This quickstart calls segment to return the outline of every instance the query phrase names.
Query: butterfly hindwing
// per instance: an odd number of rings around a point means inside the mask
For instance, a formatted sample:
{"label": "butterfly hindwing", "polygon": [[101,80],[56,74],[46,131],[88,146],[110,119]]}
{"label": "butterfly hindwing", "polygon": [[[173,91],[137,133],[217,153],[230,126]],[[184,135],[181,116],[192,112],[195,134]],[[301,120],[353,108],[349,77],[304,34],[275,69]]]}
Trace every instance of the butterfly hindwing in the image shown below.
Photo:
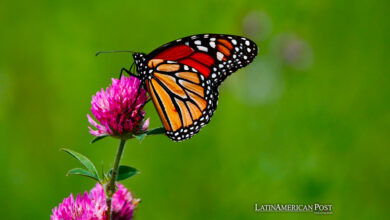
{"label": "butterfly hindwing", "polygon": [[209,122],[217,106],[218,90],[211,86],[211,81],[195,70],[191,70],[187,65],[163,61],[156,66],[151,78],[146,80],[145,84],[166,130],[166,135],[173,140],[178,141],[187,139],[198,133],[201,128]]}

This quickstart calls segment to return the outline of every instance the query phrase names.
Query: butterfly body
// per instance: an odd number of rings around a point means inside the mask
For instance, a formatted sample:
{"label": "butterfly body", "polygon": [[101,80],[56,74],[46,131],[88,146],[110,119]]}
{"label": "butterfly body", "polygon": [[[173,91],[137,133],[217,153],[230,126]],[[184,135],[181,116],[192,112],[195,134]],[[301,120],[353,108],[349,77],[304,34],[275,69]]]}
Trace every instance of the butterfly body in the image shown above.
{"label": "butterfly body", "polygon": [[215,34],[201,34],[187,37],[176,40],[162,46],[149,54],[137,53],[133,54],[139,78],[151,97],[160,117],[166,131],[166,135],[174,141],[182,141],[190,138],[209,122],[216,109],[218,101],[218,87],[227,77],[238,69],[248,65],[254,58],[257,54],[258,49],[255,43],[248,39],[239,36]]}

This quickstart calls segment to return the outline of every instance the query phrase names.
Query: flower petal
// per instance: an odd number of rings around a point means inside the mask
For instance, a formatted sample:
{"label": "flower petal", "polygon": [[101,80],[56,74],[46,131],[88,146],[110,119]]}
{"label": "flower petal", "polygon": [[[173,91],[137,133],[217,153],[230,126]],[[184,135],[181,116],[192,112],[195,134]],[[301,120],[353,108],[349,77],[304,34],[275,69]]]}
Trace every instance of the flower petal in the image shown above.
{"label": "flower petal", "polygon": [[145,89],[139,86],[141,82],[137,77],[127,77],[123,76],[119,79],[112,79],[112,84],[108,87],[97,92],[92,98],[91,105],[91,111],[98,123],[88,114],[87,115],[89,123],[97,129],[96,131],[90,128],[90,132],[93,136],[107,134],[117,136],[126,136],[128,134],[133,134],[142,132],[149,125],[149,121],[145,124],[143,121],[145,113],[142,110],[148,97]]}

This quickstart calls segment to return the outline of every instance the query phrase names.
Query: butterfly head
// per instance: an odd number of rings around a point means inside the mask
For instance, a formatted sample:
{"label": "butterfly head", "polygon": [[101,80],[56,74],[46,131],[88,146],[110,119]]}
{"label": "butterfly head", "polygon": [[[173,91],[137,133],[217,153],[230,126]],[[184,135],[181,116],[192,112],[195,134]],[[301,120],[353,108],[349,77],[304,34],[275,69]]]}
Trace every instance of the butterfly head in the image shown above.
{"label": "butterfly head", "polygon": [[142,53],[133,53],[133,57],[136,67],[137,72],[139,76],[143,79],[146,77],[146,72],[147,68],[146,61],[146,54]]}

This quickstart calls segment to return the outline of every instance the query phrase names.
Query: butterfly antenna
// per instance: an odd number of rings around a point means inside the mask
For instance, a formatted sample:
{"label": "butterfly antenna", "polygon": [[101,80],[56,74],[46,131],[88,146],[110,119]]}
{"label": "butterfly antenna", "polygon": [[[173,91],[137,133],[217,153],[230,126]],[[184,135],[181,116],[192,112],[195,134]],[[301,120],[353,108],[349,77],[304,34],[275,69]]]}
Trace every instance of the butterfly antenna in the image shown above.
{"label": "butterfly antenna", "polygon": [[116,53],[125,52],[132,53],[136,53],[136,52],[128,50],[123,50],[119,51],[100,51],[96,53],[96,57],[97,56],[102,53]]}

